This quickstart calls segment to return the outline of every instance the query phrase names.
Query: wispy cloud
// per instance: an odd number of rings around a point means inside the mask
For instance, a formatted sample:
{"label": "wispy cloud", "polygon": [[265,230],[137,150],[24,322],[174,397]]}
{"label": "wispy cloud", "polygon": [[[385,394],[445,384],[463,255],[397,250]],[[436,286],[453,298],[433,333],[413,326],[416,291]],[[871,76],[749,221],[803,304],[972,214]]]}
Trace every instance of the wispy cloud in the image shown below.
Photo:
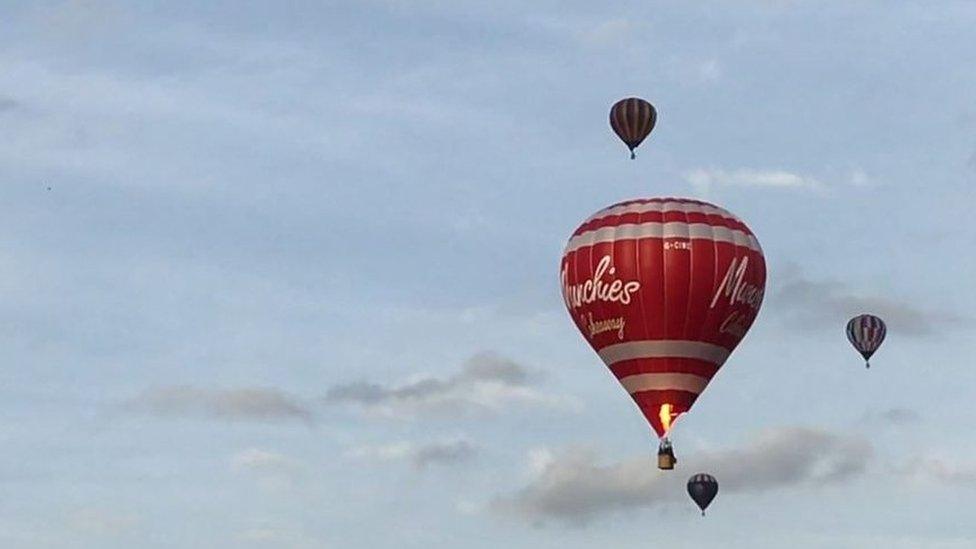
{"label": "wispy cloud", "polygon": [[353,404],[382,414],[399,416],[416,413],[444,413],[451,414],[476,410],[489,411],[498,411],[513,403],[551,407],[564,407],[571,404],[567,399],[549,395],[532,387],[534,379],[530,371],[520,364],[491,353],[483,353],[470,358],[457,373],[444,377],[423,377],[391,385],[363,381],[337,385],[329,389],[325,397],[326,404]]}
{"label": "wispy cloud", "polygon": [[937,458],[922,458],[906,467],[900,468],[900,472],[912,480],[919,481],[935,482],[955,488],[976,489],[976,462],[970,461],[949,460]]}
{"label": "wispy cloud", "polygon": [[[535,475],[528,485],[512,496],[494,500],[495,509],[536,523],[554,519],[574,524],[582,524],[606,514],[625,509],[652,507],[685,499],[683,487],[684,478],[658,474],[648,456],[617,463],[603,464],[593,451],[573,450],[555,456],[537,452],[530,457]],[[739,492],[757,492],[801,485],[822,486],[858,476],[865,472],[873,454],[872,446],[866,439],[832,433],[823,430],[799,427],[789,427],[762,432],[744,447],[704,453],[693,457],[687,470],[709,471],[718,478],[723,494]]]}
{"label": "wispy cloud", "polygon": [[21,107],[21,103],[18,101],[12,98],[4,96],[0,96],[0,113],[7,111],[15,110]]}
{"label": "wispy cloud", "polygon": [[629,19],[623,18],[615,18],[598,23],[580,33],[581,38],[583,43],[592,46],[601,47],[626,45],[638,29],[638,24]]}
{"label": "wispy cloud", "polygon": [[951,463],[935,460],[931,460],[925,464],[932,475],[941,482],[957,486],[962,486],[970,488],[976,488],[976,463]]}
{"label": "wispy cloud", "polygon": [[436,465],[455,465],[471,461],[479,454],[480,448],[466,439],[455,439],[420,444],[404,442],[382,445],[357,447],[349,451],[348,456],[369,461],[401,461],[411,463],[417,470],[423,470]]}
{"label": "wispy cloud", "polygon": [[271,549],[285,547],[297,549],[321,549],[333,546],[323,540],[311,535],[297,527],[272,524],[263,524],[259,523],[245,529],[237,534],[234,546],[241,544],[247,547],[258,547]]}
{"label": "wispy cloud", "polygon": [[897,426],[901,426],[918,422],[922,416],[916,411],[908,408],[900,407],[894,407],[880,411],[869,411],[864,415],[863,420],[868,423],[877,423]]}
{"label": "wispy cloud", "polygon": [[272,471],[276,472],[285,471],[292,471],[298,468],[298,462],[280,453],[255,448],[251,448],[242,451],[236,454],[231,458],[230,463],[231,469],[236,472],[253,471]]}
{"label": "wispy cloud", "polygon": [[125,403],[125,408],[131,411],[165,417],[196,417],[235,421],[278,421],[297,420],[312,422],[313,414],[300,399],[278,390],[269,388],[252,388],[225,390],[196,388],[188,386],[166,386],[149,389]]}
{"label": "wispy cloud", "polygon": [[859,168],[852,171],[850,175],[849,181],[852,186],[860,188],[877,186],[877,181],[869,176],[866,172]]}
{"label": "wispy cloud", "polygon": [[230,468],[233,473],[253,476],[262,488],[274,491],[286,490],[295,486],[296,482],[305,472],[305,467],[301,462],[278,452],[254,448],[239,451],[230,458]]}
{"label": "wispy cloud", "polygon": [[815,178],[781,170],[738,169],[729,171],[719,169],[697,168],[684,173],[685,180],[699,193],[706,194],[714,187],[744,187],[817,190],[823,187],[822,183]]}
{"label": "wispy cloud", "polygon": [[866,295],[854,290],[844,283],[836,280],[810,280],[796,270],[786,275],[782,284],[772,295],[771,304],[778,313],[789,318],[789,326],[799,330],[837,329],[844,326],[849,319],[857,314],[870,313],[883,318],[890,329],[906,335],[921,336],[933,333],[940,327],[967,324],[972,320],[950,312],[925,309],[907,301],[886,297]]}
{"label": "wispy cloud", "polygon": [[723,73],[721,65],[716,59],[711,59],[700,63],[698,70],[699,78],[704,82],[713,82],[719,80],[722,76]]}
{"label": "wispy cloud", "polygon": [[[724,188],[757,188],[791,190],[820,191],[829,188],[818,178],[785,170],[767,169],[739,169],[729,170],[706,168],[697,168],[685,172],[683,176],[686,182],[697,192],[705,196],[713,190]],[[861,168],[855,168],[847,174],[838,174],[832,180],[838,184],[859,188],[877,187],[880,183]],[[700,64],[699,74],[701,81],[711,81],[719,79],[722,74],[721,67],[715,59]]]}

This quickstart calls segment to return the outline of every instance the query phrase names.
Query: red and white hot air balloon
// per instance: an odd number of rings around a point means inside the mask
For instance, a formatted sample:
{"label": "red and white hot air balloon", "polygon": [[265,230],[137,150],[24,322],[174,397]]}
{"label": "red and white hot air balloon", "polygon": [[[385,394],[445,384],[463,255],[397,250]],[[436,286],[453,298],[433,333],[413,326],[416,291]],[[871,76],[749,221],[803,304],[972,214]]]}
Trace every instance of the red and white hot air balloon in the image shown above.
{"label": "red and white hot air balloon", "polygon": [[722,208],[701,201],[675,198],[653,198],[619,203],[595,213],[578,228],[568,242],[561,263],[561,278],[564,300],[577,327],[634,400],[662,441],[661,449],[671,456],[671,466],[658,460],[662,469],[674,466],[668,435],[674,420],[689,409],[753,324],[763,300],[766,275],[764,256],[756,237],[742,221]]}

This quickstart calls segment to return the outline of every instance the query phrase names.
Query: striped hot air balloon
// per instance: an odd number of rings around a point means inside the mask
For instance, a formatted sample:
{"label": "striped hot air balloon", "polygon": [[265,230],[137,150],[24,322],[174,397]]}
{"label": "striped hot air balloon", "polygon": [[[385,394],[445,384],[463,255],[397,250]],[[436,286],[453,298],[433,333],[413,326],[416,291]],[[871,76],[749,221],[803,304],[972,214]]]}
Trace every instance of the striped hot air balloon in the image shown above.
{"label": "striped hot air balloon", "polygon": [[634,149],[638,147],[651,132],[655,125],[657,116],[655,108],[648,102],[639,98],[631,97],[620,100],[611,107],[609,118],[610,124],[613,130],[628,147],[631,153],[631,159],[635,158]]}
{"label": "striped hot air balloon", "polygon": [[567,308],[580,331],[635,402],[664,444],[674,419],[688,411],[754,322],[763,298],[766,274],[764,258],[757,239],[742,221],[724,209],[701,201],[673,198],[657,198],[619,203],[600,211],[588,219],[571,235],[561,262],[562,290]]}
{"label": "striped hot air balloon", "polygon": [[886,326],[882,319],[876,316],[869,314],[861,314],[849,320],[846,329],[847,337],[856,350],[863,356],[866,368],[870,368],[869,359],[877,350],[884,340],[886,333]]}
{"label": "striped hot air balloon", "polygon": [[690,496],[701,509],[702,516],[705,516],[705,510],[718,493],[718,482],[711,474],[699,473],[688,479],[687,486],[687,490]]}

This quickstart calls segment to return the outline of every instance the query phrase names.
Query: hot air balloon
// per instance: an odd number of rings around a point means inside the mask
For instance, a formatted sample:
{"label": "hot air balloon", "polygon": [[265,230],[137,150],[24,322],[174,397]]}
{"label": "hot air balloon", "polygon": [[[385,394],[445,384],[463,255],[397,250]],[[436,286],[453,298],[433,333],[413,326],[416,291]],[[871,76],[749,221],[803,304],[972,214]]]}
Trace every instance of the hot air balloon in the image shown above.
{"label": "hot air balloon", "polygon": [[670,469],[675,465],[668,436],[675,419],[687,412],[752,325],[763,299],[766,274],[764,258],[757,239],[742,221],[724,209],[700,201],[675,198],[655,198],[623,202],[601,210],[582,223],[569,240],[560,265],[563,299],[578,329],[630,395],[660,439],[659,468]]}
{"label": "hot air balloon", "polygon": [[718,485],[717,481],[712,475],[700,473],[689,478],[687,485],[687,490],[690,496],[695,502],[701,510],[702,516],[705,516],[705,510],[717,494],[718,490]]}
{"label": "hot air balloon", "polygon": [[612,129],[631,151],[631,159],[635,158],[634,149],[638,147],[651,132],[655,125],[657,116],[655,108],[648,102],[639,98],[631,97],[620,100],[611,107],[609,118]]}
{"label": "hot air balloon", "polygon": [[884,340],[886,333],[886,326],[882,319],[876,316],[868,314],[862,314],[851,319],[848,323],[846,329],[848,339],[855,348],[864,358],[866,368],[870,368],[869,359],[876,351]]}

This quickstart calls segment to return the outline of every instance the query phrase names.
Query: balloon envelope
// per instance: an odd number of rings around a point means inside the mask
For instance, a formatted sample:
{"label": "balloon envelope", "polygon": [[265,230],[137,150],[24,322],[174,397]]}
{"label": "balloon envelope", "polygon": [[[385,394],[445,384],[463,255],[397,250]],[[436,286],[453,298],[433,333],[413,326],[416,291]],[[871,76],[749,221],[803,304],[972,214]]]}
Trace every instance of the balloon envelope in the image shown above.
{"label": "balloon envelope", "polygon": [[673,198],[656,198],[619,203],[598,212],[584,222],[570,238],[561,261],[561,281],[565,303],[579,330],[634,400],[660,438],[666,436],[674,420],[689,409],[753,323],[762,302],[766,275],[764,258],[757,239],[742,221],[722,208],[701,201]]}
{"label": "balloon envelope", "polygon": [[657,114],[655,108],[648,102],[639,98],[631,97],[620,100],[611,107],[609,118],[612,129],[623,142],[627,145],[631,152],[631,158],[634,158],[634,151],[652,131],[656,123]]}
{"label": "balloon envelope", "polygon": [[701,510],[703,515],[705,510],[718,493],[718,485],[717,481],[712,475],[701,473],[692,476],[688,481],[687,486],[687,490],[690,496],[695,502]]}
{"label": "balloon envelope", "polygon": [[864,358],[866,363],[880,346],[884,340],[886,333],[886,326],[883,320],[876,316],[868,314],[863,314],[850,319],[847,325],[846,330],[848,339],[855,348]]}

